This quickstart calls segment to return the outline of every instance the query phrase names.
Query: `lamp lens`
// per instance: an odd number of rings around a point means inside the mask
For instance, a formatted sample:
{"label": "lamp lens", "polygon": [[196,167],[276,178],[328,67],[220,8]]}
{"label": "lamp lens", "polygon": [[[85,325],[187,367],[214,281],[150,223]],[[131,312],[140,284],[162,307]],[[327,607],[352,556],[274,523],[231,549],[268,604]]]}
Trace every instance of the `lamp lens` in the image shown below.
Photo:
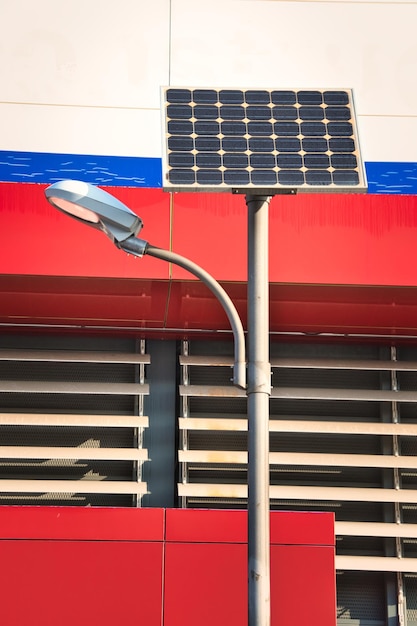
{"label": "lamp lens", "polygon": [[99,223],[99,216],[94,212],[90,210],[83,207],[77,205],[67,200],[55,197],[50,197],[50,201],[58,208],[68,213],[85,221],[92,223]]}

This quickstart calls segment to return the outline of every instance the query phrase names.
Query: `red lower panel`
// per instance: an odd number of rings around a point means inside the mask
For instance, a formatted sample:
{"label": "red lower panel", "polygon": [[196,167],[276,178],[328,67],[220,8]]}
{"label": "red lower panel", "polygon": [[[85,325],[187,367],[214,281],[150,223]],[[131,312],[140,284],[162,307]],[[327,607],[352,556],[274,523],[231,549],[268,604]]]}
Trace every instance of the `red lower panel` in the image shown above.
{"label": "red lower panel", "polygon": [[[166,543],[164,611],[165,618],[164,626],[214,626],[246,626],[247,618],[247,547],[243,544],[211,543],[194,544],[180,543]],[[334,548],[330,546],[272,545],[271,550],[271,626],[280,626],[292,624],[299,626],[336,626],[336,609],[334,555]]]}
{"label": "red lower panel", "polygon": [[[213,626],[245,626],[247,619],[247,511],[170,509],[166,511],[166,544],[164,598],[164,626]],[[335,626],[336,620],[335,570],[334,561],[334,515],[326,513],[271,512],[271,626],[281,626],[291,624],[298,626]]]}
{"label": "red lower panel", "polygon": [[336,604],[334,558],[334,549],[330,547],[316,546],[272,545],[271,550],[271,626],[293,625],[298,626],[336,626]]}
{"label": "red lower panel", "polygon": [[[166,509],[166,541],[176,543],[242,543],[247,543],[247,510],[231,510],[172,509]],[[334,546],[334,518],[332,513],[312,512],[297,512],[273,511],[270,515],[270,537],[271,545],[299,545]]]}
{"label": "red lower panel", "polygon": [[247,549],[245,544],[181,543],[167,543],[165,562],[164,626],[244,626],[247,622]]}
{"label": "red lower panel", "polygon": [[28,506],[0,506],[0,540],[11,539],[21,540],[82,541],[126,541],[163,542],[165,533],[165,513],[164,509],[146,508],[73,507]]}
{"label": "red lower panel", "polygon": [[[72,626],[76,625],[125,626],[243,626],[247,623],[247,570],[246,513],[242,511],[209,511],[146,509],[72,509],[64,507],[0,507],[0,626]],[[271,626],[332,626],[336,625],[333,515],[327,514],[272,512],[271,517]]]}
{"label": "red lower panel", "polygon": [[13,541],[0,541],[0,624],[7,626],[40,626],[109,625],[137,626],[141,624],[148,626],[160,626],[161,622],[163,544],[142,542],[54,541],[33,540]]}

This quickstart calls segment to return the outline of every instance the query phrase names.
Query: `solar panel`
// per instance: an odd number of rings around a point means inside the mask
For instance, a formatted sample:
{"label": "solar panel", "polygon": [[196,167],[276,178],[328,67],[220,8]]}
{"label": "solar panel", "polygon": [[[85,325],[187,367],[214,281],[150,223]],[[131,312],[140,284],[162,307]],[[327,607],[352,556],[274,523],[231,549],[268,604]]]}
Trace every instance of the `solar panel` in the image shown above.
{"label": "solar panel", "polygon": [[163,167],[163,188],[174,191],[217,191],[284,193],[297,191],[342,192],[366,191],[366,183],[359,148],[352,93],[351,89],[238,89],[167,87],[163,90],[163,130],[164,144]]}

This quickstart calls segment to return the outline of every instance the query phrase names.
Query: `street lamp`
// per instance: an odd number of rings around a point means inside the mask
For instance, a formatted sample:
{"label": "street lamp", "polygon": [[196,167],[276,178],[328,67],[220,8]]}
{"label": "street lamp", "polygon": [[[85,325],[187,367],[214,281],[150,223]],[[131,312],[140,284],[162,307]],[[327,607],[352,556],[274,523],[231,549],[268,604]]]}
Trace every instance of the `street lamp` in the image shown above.
{"label": "street lamp", "polygon": [[104,231],[119,248],[139,256],[146,254],[175,263],[188,270],[206,283],[223,305],[232,326],[235,342],[234,384],[246,390],[248,427],[248,626],[270,626],[269,400],[271,392],[271,367],[269,361],[268,209],[273,195],[318,192],[366,192],[366,179],[358,143],[352,89],[238,89],[175,87],[162,88],[163,104],[163,134],[162,183],[165,191],[245,193],[248,218],[248,260],[247,387],[245,372],[245,351],[242,325],[233,303],[214,278],[190,261],[172,252],[159,249],[136,237],[142,225],[141,220],[107,193],[85,184],[67,181],[54,184],[45,191],[49,201],[59,209],[88,224]]}
{"label": "street lamp", "polygon": [[246,362],[245,339],[242,323],[235,307],[229,296],[217,281],[203,269],[188,259],[171,251],[160,249],[137,237],[143,225],[142,220],[126,206],[104,190],[84,182],[72,180],[65,180],[50,185],[45,191],[46,198],[55,208],[85,224],[104,232],[117,247],[140,258],[146,254],[175,264],[189,271],[207,285],[221,303],[228,317],[234,336],[234,352],[233,385],[246,390],[248,402],[248,540],[248,594],[249,626],[256,624],[269,625],[270,611],[269,464],[269,399],[271,391],[271,370],[269,361],[268,310],[268,213],[271,196],[247,195],[248,219],[248,382],[246,386]]}
{"label": "street lamp", "polygon": [[141,257],[146,254],[153,257],[173,263],[187,270],[206,284],[220,302],[226,313],[232,328],[234,339],[234,351],[233,382],[238,388],[246,389],[246,372],[245,339],[242,323],[235,307],[229,296],[217,281],[205,270],[190,260],[176,253],[153,246],[146,241],[137,237],[143,225],[142,220],[124,204],[107,192],[88,183],[72,180],[64,180],[53,184],[45,189],[45,196],[52,205],[60,211],[87,225],[104,232],[117,247],[135,256]]}

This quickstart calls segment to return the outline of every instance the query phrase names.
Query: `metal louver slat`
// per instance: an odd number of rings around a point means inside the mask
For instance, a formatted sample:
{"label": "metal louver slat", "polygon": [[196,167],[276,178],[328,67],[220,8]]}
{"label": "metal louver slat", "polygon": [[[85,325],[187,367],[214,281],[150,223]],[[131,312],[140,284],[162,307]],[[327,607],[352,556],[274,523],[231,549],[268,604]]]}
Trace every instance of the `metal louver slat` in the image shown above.
{"label": "metal louver slat", "polygon": [[179,361],[180,365],[191,366],[227,367],[233,367],[233,358],[228,356],[214,355],[216,356],[183,355],[179,355]]}
{"label": "metal louver slat", "polygon": [[107,363],[146,364],[150,364],[150,356],[146,354],[137,354],[117,352],[112,352],[64,350],[32,350],[4,349],[0,349],[0,360],[11,361],[58,362],[97,363]]}
{"label": "metal louver slat", "polygon": [[[362,360],[348,359],[334,359],[330,358],[326,359],[314,358],[271,358],[271,368],[308,369],[329,369],[385,371],[417,371],[417,361],[399,361],[375,360],[366,359]],[[229,367],[233,367],[233,358],[225,356],[214,356],[180,355],[180,364],[190,366]]]}
{"label": "metal louver slat", "polygon": [[402,402],[417,402],[417,392],[363,389],[347,389],[289,388],[279,387],[272,390],[272,398],[289,399],[326,400],[336,400],[341,401],[346,400],[351,401]]}
{"label": "metal louver slat", "polygon": [[[399,489],[383,489],[360,487],[329,487],[286,485],[270,485],[270,499],[303,500],[319,500],[369,502],[400,503],[417,503],[417,490]],[[231,484],[187,483],[178,485],[179,494],[183,496],[197,496],[202,495],[212,498],[224,497],[231,498],[247,498],[247,484]]]}
{"label": "metal louver slat", "polygon": [[[382,402],[417,402],[417,392],[407,391],[373,390],[375,389],[343,389],[288,387],[276,387],[272,389],[271,397],[279,399],[308,400],[369,401]],[[194,397],[215,397],[234,398],[245,397],[245,391],[237,388],[227,386],[207,385],[180,385],[180,395]]]}
{"label": "metal louver slat", "polygon": [[75,480],[39,480],[35,479],[27,480],[14,480],[0,479],[0,493],[16,493],[20,492],[35,493],[55,493],[106,494],[119,494],[142,495],[147,493],[147,488],[146,483],[140,482],[128,481],[89,480],[91,479]]}
{"label": "metal louver slat", "polygon": [[0,383],[0,392],[11,393],[32,393],[79,394],[124,395],[136,395],[140,394],[145,395],[149,395],[149,388],[147,384],[125,383],[109,383],[75,382],[47,381],[18,381],[14,380],[8,381],[2,380]]}
{"label": "metal louver slat", "polygon": [[147,449],[108,448],[82,447],[52,447],[4,446],[0,446],[0,458],[5,459],[54,459],[97,460],[107,460],[144,461],[148,459]]}
{"label": "metal louver slat", "polygon": [[[342,422],[294,420],[286,419],[287,416],[282,416],[281,419],[271,419],[269,422],[269,432],[278,432],[329,433],[362,434],[391,435],[404,435],[417,436],[417,424],[361,422]],[[247,420],[243,419],[213,418],[207,418],[203,417],[191,418],[179,418],[179,428],[184,430],[241,431],[247,431]]]}
{"label": "metal louver slat", "polygon": [[369,371],[417,371],[417,361],[370,360],[368,359],[361,360],[347,359],[336,359],[328,358],[329,359],[302,358],[296,359],[290,358],[271,359],[271,366],[275,368],[308,369],[306,368],[317,369],[327,369],[325,370],[335,369]]}
{"label": "metal louver slat", "polygon": [[73,426],[92,427],[120,428],[123,427],[136,428],[140,427],[145,428],[148,426],[148,416],[142,416],[115,415],[57,414],[44,413],[40,414],[36,413],[32,414],[26,413],[0,413],[0,425],[46,426],[44,427],[57,426],[65,426],[69,427]]}
{"label": "metal louver slat", "polygon": [[[356,467],[393,468],[400,468],[417,469],[417,458],[410,456],[378,455],[350,454],[338,454],[285,452],[269,452],[269,461],[271,465],[306,466]],[[191,450],[193,451],[179,451],[179,462],[228,463],[243,464],[247,463],[247,451]]]}
{"label": "metal louver slat", "polygon": [[245,419],[210,418],[201,417],[195,418],[190,418],[179,418],[179,430],[186,430],[219,431],[225,430],[226,431],[246,431],[248,427],[247,420]]}
{"label": "metal louver slat", "polygon": [[364,556],[336,555],[335,561],[336,569],[344,571],[367,571],[399,572],[410,573],[417,572],[417,559],[397,557],[378,557]]}
{"label": "metal louver slat", "polygon": [[335,530],[337,535],[346,535],[364,537],[392,537],[413,538],[417,538],[417,524],[400,524],[384,522],[383,523],[373,522],[357,522],[335,521]]}
{"label": "metal louver slat", "polygon": [[246,397],[246,393],[245,390],[231,386],[209,385],[180,385],[179,390],[180,396],[187,397],[187,396],[198,397],[224,397],[233,398]]}

